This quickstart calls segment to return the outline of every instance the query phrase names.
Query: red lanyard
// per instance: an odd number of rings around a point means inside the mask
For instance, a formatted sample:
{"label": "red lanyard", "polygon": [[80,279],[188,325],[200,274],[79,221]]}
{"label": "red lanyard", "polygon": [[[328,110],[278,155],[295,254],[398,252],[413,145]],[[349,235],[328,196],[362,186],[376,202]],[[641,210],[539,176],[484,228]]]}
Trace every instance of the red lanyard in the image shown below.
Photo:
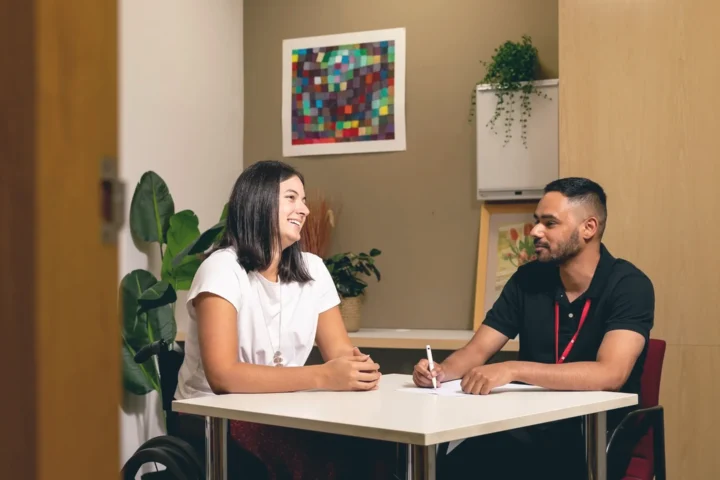
{"label": "red lanyard", "polygon": [[587,299],[584,306],[577,330],[565,349],[561,357],[558,358],[559,334],[559,323],[560,319],[558,302],[555,303],[555,350],[556,364],[562,364],[569,354],[586,319],[590,306],[590,299]]}

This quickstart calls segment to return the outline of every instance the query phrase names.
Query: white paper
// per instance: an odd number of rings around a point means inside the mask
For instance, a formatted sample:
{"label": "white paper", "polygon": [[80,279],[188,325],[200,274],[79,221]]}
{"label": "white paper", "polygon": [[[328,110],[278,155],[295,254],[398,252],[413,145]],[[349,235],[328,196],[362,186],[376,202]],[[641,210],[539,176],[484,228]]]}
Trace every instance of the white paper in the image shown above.
{"label": "white paper", "polygon": [[453,450],[461,443],[466,439],[459,439],[461,440],[456,440],[449,442],[448,447],[446,454],[450,454],[452,450]]}
{"label": "white paper", "polygon": [[[467,396],[468,394],[464,393],[461,388],[461,379],[451,381],[442,383],[437,389],[433,388],[423,388],[412,386],[401,387],[397,390],[408,393],[412,393],[454,397]],[[491,393],[515,392],[522,391],[541,391],[546,389],[537,386],[520,384],[506,384],[492,389]]]}
{"label": "white paper", "polygon": [[443,396],[465,396],[466,394],[461,390],[460,385],[461,380],[455,380],[453,381],[443,383],[436,388],[425,388],[410,386],[399,388],[398,391],[413,393],[434,395]]}
{"label": "white paper", "polygon": [[546,388],[533,385],[519,384],[511,384],[513,383],[500,386],[495,388],[490,391],[493,393],[511,392],[532,391],[546,391]]}

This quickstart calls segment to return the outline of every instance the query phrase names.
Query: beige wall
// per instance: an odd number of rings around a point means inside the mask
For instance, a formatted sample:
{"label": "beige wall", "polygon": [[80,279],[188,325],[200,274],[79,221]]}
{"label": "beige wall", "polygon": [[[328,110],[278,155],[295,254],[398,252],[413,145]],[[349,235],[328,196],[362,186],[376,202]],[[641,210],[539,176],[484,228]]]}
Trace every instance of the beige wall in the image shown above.
{"label": "beige wall", "polygon": [[606,242],[612,253],[632,260],[650,276],[656,288],[656,326],[651,335],[668,341],[660,399],[666,410],[666,446],[670,479],[720,479],[720,458],[717,454],[717,433],[720,428],[720,383],[720,324],[715,304],[720,286],[720,257],[715,252],[716,239],[720,238],[720,224],[715,220],[720,203],[717,128],[720,123],[720,96],[712,93],[720,80],[720,64],[715,60],[718,44],[717,20],[720,16],[720,3],[698,0],[588,2],[577,0],[561,0],[559,13],[561,85],[560,108],[560,139],[561,175],[587,175],[602,183],[609,193],[609,215]]}
{"label": "beige wall", "polygon": [[244,158],[246,165],[262,159],[282,157],[281,108],[281,51],[282,39],[405,26],[407,33],[406,123],[408,148],[406,152],[292,158],[287,160],[306,175],[309,188],[316,187],[341,201],[343,209],[334,241],[333,251],[382,249],[378,264],[384,277],[380,283],[370,285],[362,324],[367,327],[393,327],[469,329],[472,325],[479,211],[475,196],[475,156],[474,125],[466,122],[472,88],[486,73],[479,59],[489,59],[495,47],[507,40],[519,40],[522,34],[530,34],[540,53],[544,79],[558,77],[557,0],[514,0],[510,3],[485,0],[420,1],[370,0],[361,4],[314,0],[302,2],[246,2],[244,14],[245,68],[246,73]]}
{"label": "beige wall", "polygon": [[[233,183],[242,170],[243,90],[243,3],[238,1],[200,2],[193,0],[119,1],[120,44],[119,71],[120,175],[126,183],[127,195],[125,223],[119,238],[119,279],[136,268],[148,269],[159,277],[160,259],[157,250],[142,251],[134,244],[129,229],[129,208],[135,186],[145,171],[153,170],[165,180],[174,199],[176,211],[191,209],[198,215],[201,231],[212,226],[218,219]],[[159,397],[154,391],[140,397],[124,391],[120,416],[121,436],[120,462],[124,464],[143,442],[165,431]],[[180,335],[185,333],[189,319],[186,307],[187,291],[179,291],[175,317]],[[140,473],[155,469],[148,463]]]}

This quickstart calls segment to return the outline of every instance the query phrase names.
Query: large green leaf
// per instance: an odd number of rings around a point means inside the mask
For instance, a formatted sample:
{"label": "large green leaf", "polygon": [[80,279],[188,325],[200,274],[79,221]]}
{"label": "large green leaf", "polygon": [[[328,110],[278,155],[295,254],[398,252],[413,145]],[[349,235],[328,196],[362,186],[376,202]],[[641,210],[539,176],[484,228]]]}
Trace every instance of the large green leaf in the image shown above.
{"label": "large green leaf", "polygon": [[166,236],[169,226],[169,221],[174,212],[174,202],[166,184],[161,177],[152,171],[147,171],[142,177],[136,188],[132,199],[130,211],[130,226],[132,234],[135,238],[148,242],[165,243]]}
{"label": "large green leaf", "polygon": [[[211,228],[211,230],[221,226],[215,238],[214,243],[216,243],[220,241],[225,232],[225,227],[227,223],[228,209],[229,203],[226,203],[221,214],[218,224]],[[204,249],[200,251],[206,250],[209,246]]]}
{"label": "large green leaf", "polygon": [[172,266],[175,267],[177,266],[190,255],[195,255],[204,252],[219,240],[224,231],[225,224],[224,222],[220,222],[204,232],[196,239],[184,248],[176,255],[172,261]]}
{"label": "large green leaf", "polygon": [[173,259],[172,263],[173,267],[177,267],[186,256],[198,254],[202,253],[209,249],[213,244],[217,243],[221,240],[224,233],[228,214],[228,202],[224,206],[218,223],[214,225],[204,232],[196,239],[179,252]]}
{"label": "large green leaf", "polygon": [[[154,389],[159,391],[159,378],[153,357],[141,365],[136,364],[133,358],[136,352],[141,348],[162,337],[169,341],[175,338],[176,329],[171,307],[168,303],[155,309],[150,307],[175,296],[175,291],[164,282],[159,282],[149,271],[138,269],[129,273],[123,278],[120,289],[122,310],[122,321],[123,380],[125,388],[130,392],[140,395],[147,393]],[[170,314],[169,319],[166,312]]]}
{"label": "large green leaf", "polygon": [[123,335],[131,340],[131,345],[135,345],[135,341],[140,342],[146,339],[146,327],[138,324],[138,318],[139,300],[142,294],[158,283],[153,274],[145,270],[137,269],[125,275],[121,282],[120,290],[122,314],[122,325]]}
{"label": "large green leaf", "polygon": [[188,255],[184,257],[175,265],[173,261],[183,250],[197,240],[200,236],[199,221],[196,215],[191,210],[184,210],[173,215],[170,219],[170,227],[167,233],[167,247],[163,261],[161,275],[162,279],[168,282],[177,290],[185,290],[189,289],[193,278],[201,262],[196,256]]}
{"label": "large green leaf", "polygon": [[177,332],[177,328],[172,308],[170,305],[165,305],[158,308],[155,308],[147,312],[148,317],[147,318],[152,332],[153,340],[163,339],[169,344],[174,342]]}
{"label": "large green leaf", "polygon": [[177,299],[176,292],[172,286],[165,281],[159,281],[145,290],[141,295],[138,300],[139,305],[142,309],[147,310],[160,307],[174,303]]}
{"label": "large green leaf", "polygon": [[126,341],[123,341],[122,351],[123,361],[123,384],[125,389],[130,392],[137,395],[144,395],[153,390],[160,392],[160,382],[158,373],[153,357],[141,365],[135,363],[134,356],[136,352]]}
{"label": "large green leaf", "polygon": [[225,221],[227,219],[228,213],[228,209],[229,203],[226,203],[224,206],[219,220],[220,220],[221,223]]}

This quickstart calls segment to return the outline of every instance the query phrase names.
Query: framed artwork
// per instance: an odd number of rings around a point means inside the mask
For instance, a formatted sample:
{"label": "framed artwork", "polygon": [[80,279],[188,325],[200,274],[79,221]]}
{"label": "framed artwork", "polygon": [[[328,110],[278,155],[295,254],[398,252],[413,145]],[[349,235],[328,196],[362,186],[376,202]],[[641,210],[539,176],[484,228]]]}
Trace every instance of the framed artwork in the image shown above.
{"label": "framed artwork", "polygon": [[288,157],[310,155],[339,154],[406,150],[405,123],[405,28],[390,29],[284,40],[282,50],[283,73],[282,84],[282,108],[283,156]]}
{"label": "framed artwork", "polygon": [[499,296],[506,283],[521,264],[536,260],[533,238],[529,235],[534,223],[533,215],[538,201],[517,203],[483,203],[481,207],[478,250],[473,330],[477,330],[484,319],[487,312]]}

